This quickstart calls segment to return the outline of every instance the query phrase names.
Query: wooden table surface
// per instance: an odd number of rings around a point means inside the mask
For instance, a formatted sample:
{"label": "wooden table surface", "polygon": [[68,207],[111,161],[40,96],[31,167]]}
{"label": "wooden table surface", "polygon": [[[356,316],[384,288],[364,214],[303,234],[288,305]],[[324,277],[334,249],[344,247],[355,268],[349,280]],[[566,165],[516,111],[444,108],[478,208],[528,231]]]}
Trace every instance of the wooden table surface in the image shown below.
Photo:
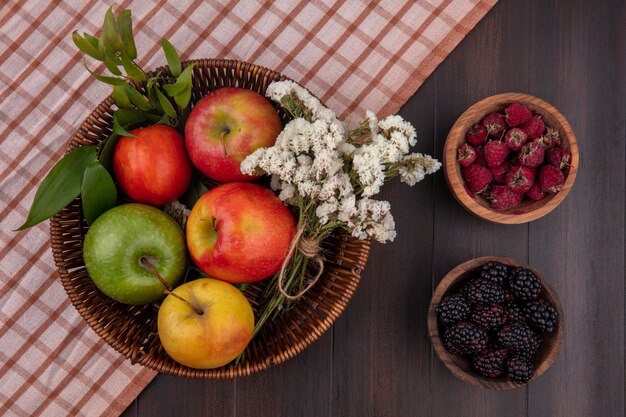
{"label": "wooden table surface", "polygon": [[[400,113],[414,124],[419,134],[418,150],[441,158],[443,143],[452,124],[469,105],[487,96],[503,92],[523,92],[543,98],[558,108],[570,122],[579,140],[581,163],[574,188],[561,206],[545,217],[526,225],[510,226],[492,224],[469,215],[453,198],[441,172],[412,188],[396,182],[386,185],[383,197],[391,201],[399,235],[392,244],[375,244],[360,286],[345,312],[323,337],[297,357],[266,372],[238,380],[220,381],[194,381],[159,375],[122,415],[126,416],[464,416],[624,416],[624,294],[626,58],[626,1],[501,0],[404,106]],[[559,295],[565,312],[565,339],[556,363],[539,379],[526,387],[500,392],[474,388],[454,378],[433,353],[426,329],[427,306],[434,287],[450,268],[468,259],[484,255],[510,256],[525,261],[544,273]]]}

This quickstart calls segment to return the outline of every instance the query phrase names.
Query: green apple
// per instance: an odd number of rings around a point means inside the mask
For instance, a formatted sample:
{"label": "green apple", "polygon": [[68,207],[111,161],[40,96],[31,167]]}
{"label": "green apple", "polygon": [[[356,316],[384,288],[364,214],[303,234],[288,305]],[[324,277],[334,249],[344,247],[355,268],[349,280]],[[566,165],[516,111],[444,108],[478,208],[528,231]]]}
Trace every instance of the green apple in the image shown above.
{"label": "green apple", "polygon": [[114,300],[127,304],[139,305],[160,301],[164,296],[164,286],[149,268],[151,264],[161,277],[171,285],[175,285],[184,274],[186,266],[186,246],[182,229],[172,218],[157,208],[141,204],[133,203],[114,207],[103,214],[94,222],[88,231],[84,241],[83,254],[87,271],[97,287],[105,294]]}

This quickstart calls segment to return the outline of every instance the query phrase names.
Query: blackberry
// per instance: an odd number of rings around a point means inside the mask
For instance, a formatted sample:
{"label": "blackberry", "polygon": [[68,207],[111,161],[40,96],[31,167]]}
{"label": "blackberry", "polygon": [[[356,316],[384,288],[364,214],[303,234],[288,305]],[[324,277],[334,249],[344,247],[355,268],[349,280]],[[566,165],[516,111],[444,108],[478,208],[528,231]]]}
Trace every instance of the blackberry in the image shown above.
{"label": "blackberry", "polygon": [[512,323],[520,322],[523,323],[525,322],[525,318],[523,310],[523,306],[519,302],[513,301],[506,304],[505,308],[508,314],[508,321]]}
{"label": "blackberry", "polygon": [[550,304],[542,300],[538,300],[527,303],[524,307],[523,312],[528,324],[541,332],[550,333],[554,332],[556,326],[558,321],[558,314],[555,308]]}
{"label": "blackberry", "polygon": [[474,354],[480,352],[486,347],[488,340],[487,331],[481,327],[469,322],[459,322],[454,324],[445,331],[443,339],[445,345],[450,352],[457,355]]}
{"label": "blackberry", "polygon": [[504,289],[504,302],[509,302],[514,300],[515,298],[515,297],[511,291],[506,289]]}
{"label": "blackberry", "polygon": [[522,268],[515,268],[511,273],[509,277],[509,286],[514,295],[520,300],[526,301],[536,299],[539,297],[541,290],[541,286],[538,278],[530,270]]}
{"label": "blackberry", "polygon": [[474,368],[482,375],[490,378],[494,378],[500,376],[504,370],[505,361],[508,355],[508,351],[502,348],[498,349],[488,348],[475,357],[473,363]]}
{"label": "blackberry", "polygon": [[452,324],[465,319],[468,317],[471,310],[471,306],[462,294],[454,294],[444,298],[437,306],[436,311],[440,321],[445,325]]}
{"label": "blackberry", "polygon": [[495,262],[489,262],[481,266],[480,277],[484,279],[490,280],[498,284],[503,285],[509,273],[509,268],[501,263]]}
{"label": "blackberry", "polygon": [[468,301],[472,304],[501,304],[504,300],[504,291],[501,286],[492,281],[484,279],[474,279],[464,287],[464,293]]}
{"label": "blackberry", "polygon": [[507,370],[509,378],[514,382],[518,384],[523,384],[528,382],[532,378],[534,371],[530,362],[526,359],[522,357],[518,356],[512,356],[507,362]]}
{"label": "blackberry", "polygon": [[499,328],[508,321],[508,314],[504,307],[497,305],[477,305],[471,315],[470,320],[475,323],[489,330],[495,330]]}
{"label": "blackberry", "polygon": [[535,333],[525,323],[515,323],[504,326],[498,333],[497,340],[500,345],[513,351],[521,354],[528,359],[532,358],[539,348],[542,339]]}

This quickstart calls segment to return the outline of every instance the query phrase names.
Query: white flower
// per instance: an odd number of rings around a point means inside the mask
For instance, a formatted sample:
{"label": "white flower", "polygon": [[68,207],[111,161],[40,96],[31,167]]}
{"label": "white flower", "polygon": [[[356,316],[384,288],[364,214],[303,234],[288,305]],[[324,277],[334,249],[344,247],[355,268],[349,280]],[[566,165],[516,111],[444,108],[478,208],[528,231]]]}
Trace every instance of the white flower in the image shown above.
{"label": "white flower", "polygon": [[354,152],[355,152],[356,148],[353,144],[346,142],[342,142],[338,147],[338,151],[340,155],[346,158],[347,158],[351,157]]}
{"label": "white flower", "polygon": [[435,159],[428,155],[424,155],[420,153],[414,153],[404,157],[401,161],[402,165],[399,170],[400,180],[410,186],[412,186],[424,179],[426,175],[432,174],[441,168],[441,163]]}
{"label": "white flower", "polygon": [[366,113],[366,117],[368,121],[368,124],[372,139],[375,138],[378,132],[378,120],[374,112],[367,110]]}
{"label": "white flower", "polygon": [[409,144],[412,146],[416,144],[416,135],[415,128],[408,122],[404,120],[401,116],[397,115],[391,115],[378,122],[378,127],[384,131],[398,131],[402,134],[407,138]]}
{"label": "white flower", "polygon": [[279,199],[282,201],[287,201],[291,199],[294,196],[295,190],[294,186],[290,184],[284,182],[281,186],[281,190],[279,194]]}
{"label": "white flower", "polygon": [[316,214],[321,223],[322,224],[326,224],[330,219],[335,217],[338,207],[338,203],[336,199],[333,199],[328,201],[324,202],[317,206],[316,210]]}
{"label": "white flower", "polygon": [[364,146],[357,151],[353,157],[353,169],[357,172],[360,183],[363,185],[363,194],[366,196],[371,196],[378,193],[384,182],[385,176],[382,163],[381,164],[380,155],[376,152],[375,147],[369,146]]}

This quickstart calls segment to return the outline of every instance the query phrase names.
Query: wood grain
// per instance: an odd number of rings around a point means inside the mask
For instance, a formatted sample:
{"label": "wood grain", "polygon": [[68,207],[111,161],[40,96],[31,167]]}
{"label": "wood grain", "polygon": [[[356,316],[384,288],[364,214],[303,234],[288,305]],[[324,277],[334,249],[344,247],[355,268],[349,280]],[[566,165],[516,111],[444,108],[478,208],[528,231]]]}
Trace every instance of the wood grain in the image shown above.
{"label": "wood grain", "polygon": [[[453,193],[454,197],[470,212],[486,220],[498,223],[509,224],[517,224],[526,223],[544,216],[556,208],[565,198],[574,184],[579,164],[579,154],[575,134],[566,118],[553,106],[542,99],[523,93],[502,93],[485,98],[470,106],[455,122],[448,135],[444,146],[443,161],[443,167],[446,180]],[[526,199],[518,206],[506,211],[498,211],[491,208],[490,203],[479,194],[471,193],[466,189],[461,172],[461,167],[457,160],[457,150],[465,141],[465,135],[471,126],[478,123],[487,115],[491,113],[503,113],[507,105],[513,103],[521,103],[534,112],[541,114],[546,126],[558,129],[562,145],[571,151],[571,160],[562,190],[554,195],[548,194],[544,199],[537,201]]]}
{"label": "wood grain", "polygon": [[[375,245],[359,288],[332,330],[297,357],[269,371],[223,385],[224,381],[196,381],[192,382],[160,375],[123,416],[176,416],[203,417],[209,415],[250,416],[316,416],[533,417],[624,416],[624,243],[626,136],[626,4],[618,1],[590,2],[582,0],[500,1],[439,67],[402,110],[418,128],[420,149],[443,156],[443,143],[456,119],[470,106],[484,97],[508,91],[526,92],[552,103],[568,120],[577,136],[581,158],[576,184],[561,205],[546,216],[527,224],[505,226],[485,221],[467,212],[452,196],[441,173],[432,176],[432,186],[424,182],[411,189],[393,182],[383,195],[392,202],[399,235],[394,245]],[[502,391],[481,389],[460,381],[432,354],[425,318],[433,288],[449,270],[462,261],[484,255],[499,255],[518,259],[544,272],[566,310],[564,341],[556,361],[542,376],[525,387]]]}
{"label": "wood grain", "polygon": [[562,306],[556,293],[551,287],[545,276],[539,271],[531,266],[512,258],[489,256],[484,256],[477,258],[471,259],[455,267],[445,275],[434,291],[428,310],[428,331],[436,354],[448,369],[458,378],[463,381],[479,387],[498,390],[520,388],[520,385],[514,383],[507,378],[486,378],[479,375],[473,370],[470,362],[463,357],[451,354],[444,346],[441,338],[436,309],[442,298],[457,291],[462,283],[475,276],[483,264],[490,262],[498,262],[508,266],[519,267],[531,270],[540,281],[542,288],[541,298],[553,305],[557,311],[559,319],[554,333],[543,336],[542,345],[533,362],[535,369],[531,382],[539,378],[552,364],[556,358],[562,343],[564,331],[563,321],[564,317]]}

